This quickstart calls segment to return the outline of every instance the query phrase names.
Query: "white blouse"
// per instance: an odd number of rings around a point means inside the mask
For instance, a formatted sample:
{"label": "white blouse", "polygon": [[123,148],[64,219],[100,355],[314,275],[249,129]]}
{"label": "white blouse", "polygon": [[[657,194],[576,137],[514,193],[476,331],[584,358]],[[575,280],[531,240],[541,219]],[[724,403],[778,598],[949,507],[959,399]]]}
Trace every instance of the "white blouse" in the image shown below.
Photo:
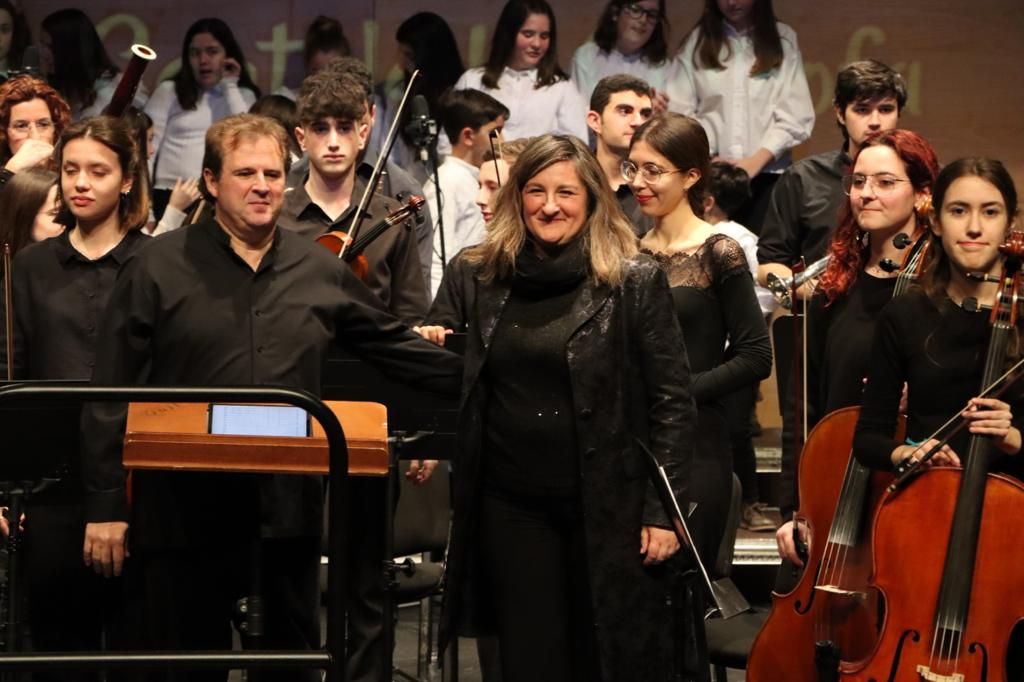
{"label": "white blouse", "polygon": [[467,70],[455,84],[455,89],[471,88],[485,92],[504,104],[510,110],[510,116],[504,127],[503,138],[510,140],[550,133],[574,135],[586,142],[588,134],[586,119],[587,109],[574,84],[568,79],[535,89],[537,69],[518,71],[505,67],[498,81],[498,88],[493,89],[484,86],[482,82],[484,71],[482,67]]}
{"label": "white blouse", "polygon": [[[790,150],[807,139],[812,132],[815,115],[795,32],[786,24],[777,24],[783,47],[783,59],[780,66],[767,73],[751,76],[750,71],[755,61],[753,42],[749,32],[739,33],[726,21],[725,36],[732,53],[722,69],[695,69],[693,58],[698,32],[692,31],[674,61],[675,71],[667,89],[670,109],[697,118],[707,131],[712,153],[728,160],[738,160],[749,156],[762,147],[773,153],[774,160],[764,168],[764,172],[780,172],[791,164]],[[725,57],[727,46],[723,44],[721,56]]]}
{"label": "white blouse", "polygon": [[153,120],[155,133],[153,143],[156,153],[153,187],[157,189],[172,189],[177,178],[197,178],[201,175],[206,131],[213,123],[228,116],[246,112],[256,100],[255,93],[247,88],[239,88],[235,78],[224,78],[218,85],[200,94],[195,110],[183,110],[179,103],[171,80],[161,82],[146,105],[145,111]]}
{"label": "white blouse", "polygon": [[653,64],[641,58],[640,53],[627,56],[614,49],[609,52],[604,52],[591,40],[580,46],[574,54],[571,65],[571,77],[584,101],[588,106],[594,89],[600,80],[610,75],[627,74],[642,79],[657,91],[664,91],[673,70],[671,59],[659,64]]}
{"label": "white blouse", "polygon": [[[450,261],[462,249],[479,243],[484,239],[486,229],[482,214],[475,201],[479,188],[479,168],[454,156],[448,156],[437,171],[441,186],[441,202],[443,219],[446,261]],[[430,279],[431,298],[435,297],[444,273],[444,267],[440,259],[441,249],[440,232],[437,228],[437,193],[432,178],[424,186],[424,195],[435,217]]]}

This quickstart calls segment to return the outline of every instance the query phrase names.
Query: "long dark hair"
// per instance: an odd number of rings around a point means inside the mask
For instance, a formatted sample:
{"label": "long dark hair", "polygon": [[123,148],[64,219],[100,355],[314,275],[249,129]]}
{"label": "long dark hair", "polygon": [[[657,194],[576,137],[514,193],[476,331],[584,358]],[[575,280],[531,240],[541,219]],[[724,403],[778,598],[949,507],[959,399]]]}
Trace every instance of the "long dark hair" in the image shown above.
{"label": "long dark hair", "polygon": [[24,52],[31,42],[31,32],[23,12],[8,0],[0,0],[0,9],[8,12],[12,21],[12,35],[10,48],[7,57],[8,70],[21,67]]}
{"label": "long dark hair", "polygon": [[[724,69],[723,61],[728,61],[732,56],[725,38],[724,24],[725,18],[718,6],[717,0],[705,0],[704,11],[692,30],[698,32],[693,58],[694,67],[700,69]],[[780,66],[783,58],[782,42],[778,30],[771,0],[755,0],[752,10],[753,20],[753,42],[756,60],[751,70],[751,76],[767,73]],[[719,57],[724,44],[728,48],[724,60]]]}
{"label": "long dark hair", "polygon": [[[412,95],[423,95],[427,101],[431,114],[436,118],[438,114],[438,106],[441,95],[456,83],[464,70],[463,62],[453,34],[447,22],[440,16],[431,12],[418,12],[407,19],[396,29],[396,42],[409,46],[412,50],[415,67],[421,71],[420,77],[414,85]],[[402,115],[400,131],[404,141],[411,145],[413,140],[405,128],[412,111],[407,106]],[[406,73],[404,83],[410,74]]]}
{"label": "long dark hair", "polygon": [[705,130],[695,119],[675,112],[669,112],[652,118],[636,129],[631,141],[631,147],[642,141],[646,142],[657,152],[666,158],[680,171],[697,170],[700,176],[696,183],[687,190],[687,199],[694,214],[702,219],[704,215],[704,198],[708,191],[711,174],[709,141]]}
{"label": "long dark hair", "polygon": [[[618,39],[617,28],[617,18],[627,5],[632,4],[632,0],[611,0],[606,6],[598,22],[593,38],[595,43],[603,53],[610,53],[614,48]],[[668,22],[666,14],[665,0],[658,0],[658,9],[660,16],[650,37],[640,51],[642,60],[653,65],[660,64],[666,61],[668,57]]]}
{"label": "long dark hair", "polygon": [[[63,165],[63,154],[67,144],[75,139],[86,138],[98,141],[113,151],[118,159],[123,178],[132,178],[132,186],[127,196],[120,199],[118,211],[122,231],[141,228],[147,221],[149,213],[149,202],[145,172],[145,164],[141,162],[133,128],[126,120],[108,116],[97,116],[74,123],[65,130],[56,147],[54,154],[59,172]],[[61,185],[58,181],[57,197],[59,208],[55,221],[70,228],[75,225],[76,219],[64,199]]]}
{"label": "long dark hair", "polygon": [[112,78],[119,72],[100,39],[93,23],[84,12],[78,9],[70,8],[53,12],[42,20],[41,29],[50,37],[53,56],[53,73],[47,75],[48,81],[60,93],[73,109],[90,107],[96,101],[95,81],[102,77]]}
{"label": "long dark hair", "polygon": [[[939,174],[933,189],[933,207],[937,222],[941,224],[942,209],[946,194],[955,180],[964,177],[977,177],[990,183],[1000,192],[1006,207],[1009,228],[1017,214],[1018,206],[1017,192],[1011,175],[1000,161],[985,157],[965,157],[947,164]],[[929,261],[919,282],[922,289],[932,301],[937,303],[948,297],[946,292],[950,279],[950,261],[941,244],[941,240],[933,235],[934,242],[929,249]]]}
{"label": "long dark hair", "polygon": [[200,93],[200,88],[190,65],[189,50],[193,38],[199,33],[207,33],[213,36],[223,47],[227,56],[237,61],[241,68],[239,79],[239,86],[249,88],[258,98],[261,92],[249,75],[244,55],[237,41],[227,24],[222,19],[209,17],[197,20],[188,29],[183,40],[180,69],[173,79],[177,98],[182,109],[191,110],[196,108]]}
{"label": "long dark hair", "polygon": [[12,250],[12,255],[32,242],[32,229],[36,217],[57,180],[57,174],[51,170],[40,168],[31,168],[14,174],[5,186],[5,190],[0,196],[0,244],[9,244]]}
{"label": "long dark hair", "polygon": [[[865,264],[869,247],[862,244],[861,237],[862,233],[854,217],[848,198],[840,208],[838,224],[830,246],[830,260],[817,288],[830,304],[849,291]],[[870,147],[883,146],[891,148],[903,163],[912,186],[916,192],[933,191],[940,168],[935,151],[928,141],[916,133],[901,128],[883,132],[868,138],[861,147],[858,156]],[[929,221],[928,211],[915,209],[915,216],[919,228],[928,229]],[[856,165],[855,157],[851,169]]]}
{"label": "long dark hair", "polygon": [[503,8],[495,27],[492,37],[489,55],[485,65],[482,82],[486,87],[494,89],[498,87],[498,80],[513,54],[518,33],[531,14],[542,14],[548,17],[550,25],[550,39],[549,48],[539,63],[536,88],[544,87],[562,80],[568,80],[568,76],[557,62],[557,32],[555,14],[546,0],[509,0]]}

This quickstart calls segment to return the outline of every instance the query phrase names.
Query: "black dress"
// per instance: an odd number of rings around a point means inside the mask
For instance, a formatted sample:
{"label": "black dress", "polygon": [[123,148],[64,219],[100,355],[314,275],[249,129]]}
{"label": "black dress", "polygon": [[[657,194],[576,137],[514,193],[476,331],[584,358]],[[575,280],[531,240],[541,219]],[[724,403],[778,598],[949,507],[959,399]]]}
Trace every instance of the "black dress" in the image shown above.
{"label": "black dress", "polygon": [[[829,305],[819,293],[810,300],[806,314],[807,336],[806,378],[807,382],[807,426],[808,432],[826,415],[841,408],[860,405],[876,322],[881,311],[893,297],[897,277],[879,278],[862,271],[846,294]],[[804,409],[796,396],[803,391],[792,388],[781,398],[783,405],[783,433],[780,510],[784,519],[789,519],[799,504],[796,477],[798,442],[794,429],[793,415]],[[842,457],[849,453],[835,453]],[[794,374],[794,382],[800,378]]]}
{"label": "black dress", "polygon": [[[732,464],[730,439],[721,402],[722,397],[740,388],[760,381],[770,374],[771,353],[767,329],[755,295],[747,261],[740,245],[730,237],[718,234],[710,237],[693,253],[656,253],[641,249],[653,257],[667,275],[676,313],[683,331],[692,373],[692,389],[698,411],[698,426],[691,498],[696,504],[693,529],[705,563],[713,563],[723,536],[731,491]],[[725,359],[727,341],[729,346],[729,359]]]}

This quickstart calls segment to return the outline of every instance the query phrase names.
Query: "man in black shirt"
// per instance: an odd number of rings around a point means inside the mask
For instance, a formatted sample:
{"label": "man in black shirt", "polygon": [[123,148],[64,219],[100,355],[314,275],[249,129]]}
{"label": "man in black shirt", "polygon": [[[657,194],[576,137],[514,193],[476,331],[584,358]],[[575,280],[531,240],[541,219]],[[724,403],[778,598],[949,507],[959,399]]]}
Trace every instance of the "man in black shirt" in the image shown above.
{"label": "man in black shirt", "polygon": [[[355,78],[347,73],[334,74],[322,71],[305,79],[299,92],[296,135],[309,160],[308,174],[287,192],[278,225],[312,238],[333,230],[348,231],[365,188],[365,182],[356,173],[359,155],[369,135],[369,125],[364,121],[366,101]],[[429,301],[412,227],[408,221],[388,229],[370,244],[365,253],[369,265],[368,286],[377,294],[392,313],[407,325],[420,324],[427,311]],[[371,197],[358,234],[363,235],[400,205],[375,193]]]}
{"label": "man in black shirt", "polygon": [[587,115],[587,124],[596,137],[595,155],[619,203],[638,236],[643,236],[652,226],[652,220],[643,214],[628,184],[621,175],[621,164],[627,157],[631,140],[636,129],[652,116],[651,86],[646,82],[636,77],[622,74],[605,77],[598,82],[591,96],[590,109]]}
{"label": "man in black shirt", "polygon": [[[838,214],[845,196],[842,190],[842,179],[865,139],[870,135],[897,127],[900,113],[907,99],[906,85],[902,76],[883,63],[873,60],[853,62],[838,73],[833,104],[837,123],[845,139],[841,149],[807,157],[788,168],[774,187],[758,244],[758,283],[766,287],[768,274],[773,273],[784,280],[792,275],[791,268],[802,256],[810,264],[826,255],[833,230],[838,222]],[[808,295],[813,289],[808,286],[800,292]]]}
{"label": "man in black shirt", "polygon": [[[269,118],[244,114],[220,120],[207,133],[203,183],[215,205],[215,217],[155,240],[123,265],[100,330],[94,382],[103,384],[206,385],[284,385],[320,393],[322,368],[329,345],[339,344],[396,378],[451,396],[461,381],[461,360],[414,335],[381,307],[379,300],[331,253],[299,235],[275,227],[284,192],[288,147],[285,131]],[[289,477],[286,485],[262,476],[140,471],[133,476],[133,504],[129,513],[121,455],[126,410],[123,406],[93,405],[84,414],[83,474],[86,488],[86,561],[108,576],[122,571],[129,518],[133,527],[130,565],[144,610],[143,644],[156,649],[229,648],[233,601],[244,593],[249,548],[260,533],[292,544],[278,546],[272,572],[263,574],[265,591],[300,589],[291,599],[268,600],[266,647],[288,648],[318,645],[319,633],[308,630],[316,622],[317,594],[306,589],[319,564],[318,540],[322,521],[322,485],[319,477]],[[223,675],[190,675],[188,679],[223,679]],[[290,672],[288,680],[319,678]],[[288,611],[274,613],[275,603]]]}

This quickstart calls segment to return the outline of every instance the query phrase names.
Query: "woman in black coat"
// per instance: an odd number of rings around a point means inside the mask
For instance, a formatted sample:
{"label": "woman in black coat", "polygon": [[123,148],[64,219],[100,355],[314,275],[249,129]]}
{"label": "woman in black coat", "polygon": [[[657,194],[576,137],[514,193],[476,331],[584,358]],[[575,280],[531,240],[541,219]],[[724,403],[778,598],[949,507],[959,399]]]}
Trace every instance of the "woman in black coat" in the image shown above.
{"label": "woman in black coat", "polygon": [[664,466],[685,509],[695,419],[684,340],[673,310],[665,276],[649,258],[638,256],[635,238],[591,153],[576,138],[546,135],[526,147],[499,196],[485,242],[460,253],[448,267],[423,334],[440,343],[446,330],[467,331],[464,380],[459,425],[460,446],[455,462],[455,511],[442,630],[443,641],[457,634],[498,633],[505,682],[552,680],[666,680],[672,658],[672,627],[666,604],[668,569],[661,565],[680,548],[645,468],[642,441]]}

